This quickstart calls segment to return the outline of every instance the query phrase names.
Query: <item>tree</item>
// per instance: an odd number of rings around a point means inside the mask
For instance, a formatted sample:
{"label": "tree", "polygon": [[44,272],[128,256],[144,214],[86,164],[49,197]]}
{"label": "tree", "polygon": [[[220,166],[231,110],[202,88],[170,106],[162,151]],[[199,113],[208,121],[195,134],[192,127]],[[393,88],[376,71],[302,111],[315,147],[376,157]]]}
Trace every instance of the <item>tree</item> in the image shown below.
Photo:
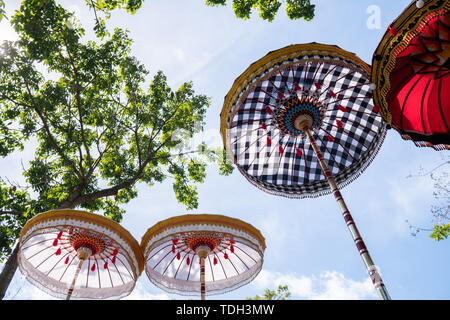
{"label": "tree", "polygon": [[[275,0],[233,0],[232,6],[236,17],[243,19],[248,19],[253,9],[257,10],[261,18],[268,21],[273,21],[282,3],[281,1]],[[144,0],[86,0],[86,2],[95,12],[99,11],[105,14],[107,18],[110,16],[110,11],[121,7],[131,13],[135,13],[141,6]],[[294,20],[303,18],[304,20],[309,21],[313,19],[315,12],[315,5],[311,5],[310,0],[284,0],[286,11],[288,18]],[[96,14],[96,29],[100,34],[105,30],[104,25],[104,20]],[[206,4],[210,6],[225,6],[228,0],[206,0]]]}
{"label": "tree", "polygon": [[[438,201],[430,207],[433,219],[434,225],[432,228],[425,228],[409,225],[412,235],[416,236],[418,232],[423,231],[431,232],[430,237],[431,238],[437,241],[447,239],[450,233],[450,190],[448,181],[449,181],[450,174],[446,171],[437,171],[442,167],[450,164],[450,161],[447,155],[447,159],[445,160],[437,166],[425,173],[422,167],[416,176],[428,176],[434,181],[434,185],[433,197]],[[414,177],[413,175],[409,175],[408,178]],[[408,220],[405,221],[409,224]]]}
{"label": "tree", "polygon": [[264,294],[262,297],[258,295],[257,295],[253,298],[246,298],[246,300],[286,300],[290,298],[291,293],[290,293],[287,285],[279,285],[277,289],[275,290],[265,289]]}
{"label": "tree", "polygon": [[[236,18],[248,19],[253,9],[257,10],[261,18],[270,22],[274,19],[282,3],[277,0],[233,0],[232,4]],[[315,5],[311,5],[310,0],[285,0],[286,8],[286,12],[289,19],[294,20],[302,18],[307,21],[313,20],[315,9]],[[206,5],[213,6],[226,5],[227,0],[206,0]]]}
{"label": "tree", "polygon": [[197,149],[180,153],[177,148],[182,141],[175,134],[181,129],[187,139],[202,130],[205,114],[211,99],[194,92],[192,83],[184,83],[176,92],[170,88],[163,73],[158,71],[144,90],[149,72],[130,52],[131,39],[125,31],[116,28],[112,34],[103,33],[101,41],[83,41],[84,30],[69,12],[52,0],[24,0],[20,8],[12,18],[11,22],[20,39],[16,42],[4,42],[0,48],[0,156],[7,157],[10,153],[35,146],[34,158],[22,169],[27,185],[20,185],[2,176],[0,183],[0,262],[6,261],[0,277],[0,299],[4,295],[17,267],[16,259],[18,245],[12,250],[24,224],[35,214],[52,209],[80,207],[90,211],[102,213],[107,217],[120,222],[124,213],[122,205],[137,197],[137,183],[143,183],[150,186],[171,176],[177,201],[192,209],[198,206],[196,184],[205,182],[207,161],[218,161],[221,174],[228,174],[233,170],[223,150],[212,150],[202,143]]}

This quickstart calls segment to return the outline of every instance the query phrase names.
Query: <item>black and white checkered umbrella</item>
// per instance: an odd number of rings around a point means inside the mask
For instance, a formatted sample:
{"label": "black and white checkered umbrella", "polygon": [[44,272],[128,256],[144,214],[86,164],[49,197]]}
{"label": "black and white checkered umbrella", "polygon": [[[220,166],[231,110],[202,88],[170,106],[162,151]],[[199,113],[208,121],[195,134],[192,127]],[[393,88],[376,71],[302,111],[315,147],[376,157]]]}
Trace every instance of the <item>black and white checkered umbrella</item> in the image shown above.
{"label": "black and white checkered umbrella", "polygon": [[370,77],[370,67],[353,55],[345,52],[334,46],[328,46],[327,50],[317,44],[291,46],[272,52],[251,66],[235,83],[227,97],[222,116],[222,134],[228,150],[241,173],[253,184],[270,193],[294,198],[313,197],[331,192],[309,139],[304,132],[295,128],[295,120],[301,114],[308,114],[312,120],[312,134],[340,188],[353,180],[368,166],[380,147],[386,131],[381,117],[373,105]]}
{"label": "black and white checkered umbrella", "polygon": [[226,97],[221,115],[221,133],[227,150],[239,170],[252,184],[269,193],[294,198],[315,197],[332,192],[341,210],[380,297],[385,299],[389,297],[341,195],[339,189],[354,180],[370,163],[381,146],[386,133],[386,126],[372,100],[373,85],[370,81],[370,67],[355,55],[337,47],[315,43],[293,45],[271,52],[251,65],[234,83]]}

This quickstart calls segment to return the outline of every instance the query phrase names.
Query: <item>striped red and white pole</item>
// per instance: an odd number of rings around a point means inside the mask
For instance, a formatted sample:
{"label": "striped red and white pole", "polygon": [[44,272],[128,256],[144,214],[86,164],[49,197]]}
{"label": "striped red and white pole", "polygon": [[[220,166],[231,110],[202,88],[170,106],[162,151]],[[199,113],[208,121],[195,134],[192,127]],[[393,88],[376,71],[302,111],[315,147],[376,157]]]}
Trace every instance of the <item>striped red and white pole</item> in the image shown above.
{"label": "striped red and white pole", "polygon": [[205,280],[205,260],[209,254],[211,249],[207,246],[199,245],[195,250],[200,259],[200,286],[201,300],[205,300],[206,291]]}
{"label": "striped red and white pole", "polygon": [[205,295],[206,291],[205,284],[205,258],[200,258],[200,284],[201,300],[205,300]]}
{"label": "striped red and white pole", "polygon": [[92,252],[88,249],[82,247],[78,249],[77,254],[79,261],[75,272],[74,277],[68,291],[66,298],[66,300],[70,300],[71,297],[75,286],[76,281],[81,270],[83,264],[86,259],[90,256]]}
{"label": "striped red and white pole", "polygon": [[374,286],[380,298],[384,300],[391,300],[390,296],[378,271],[361,236],[346,204],[342,196],[334,178],[316,142],[308,125],[301,127],[308,137],[312,147],[319,161],[320,165],[335,198],[356,246],[363,261]]}

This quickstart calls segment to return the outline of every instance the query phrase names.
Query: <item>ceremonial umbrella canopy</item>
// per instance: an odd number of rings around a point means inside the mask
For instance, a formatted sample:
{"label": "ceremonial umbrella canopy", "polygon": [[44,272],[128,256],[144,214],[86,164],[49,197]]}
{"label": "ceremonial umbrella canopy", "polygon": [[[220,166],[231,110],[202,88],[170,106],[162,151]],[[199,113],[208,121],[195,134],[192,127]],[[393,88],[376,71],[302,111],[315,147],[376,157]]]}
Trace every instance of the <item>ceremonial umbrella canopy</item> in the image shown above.
{"label": "ceremonial umbrella canopy", "polygon": [[118,298],[128,295],[133,289],[136,281],[143,269],[143,257],[138,242],[119,224],[105,217],[87,212],[75,210],[65,209],[45,212],[37,215],[28,221],[21,232],[20,241],[20,248],[18,258],[19,268],[29,281],[41,289],[56,297],[75,298],[89,298],[93,299]]}
{"label": "ceremonial umbrella canopy", "polygon": [[234,83],[226,97],[221,115],[221,132],[226,148],[240,172],[254,185],[269,193],[293,198],[314,197],[333,192],[360,254],[380,296],[387,300],[389,296],[339,190],[358,176],[369,164],[375,156],[384,138],[386,130],[384,122],[372,102],[373,84],[369,81],[370,67],[356,56],[337,47],[314,43],[293,45],[271,52],[251,65]]}
{"label": "ceremonial umbrella canopy", "polygon": [[240,220],[220,215],[200,214],[193,214],[173,217],[159,222],[148,230],[143,237],[141,243],[145,261],[145,270],[151,282],[165,291],[185,295],[195,295],[200,293],[201,299],[205,299],[205,295],[222,293],[236,289],[252,281],[262,268],[265,245],[265,240],[259,231],[249,224]]}
{"label": "ceremonial umbrella canopy", "polygon": [[417,146],[429,146],[438,150],[450,149],[450,13],[450,2],[446,0],[429,0],[425,1],[412,2],[404,11],[390,26],[384,35],[373,56],[372,82],[376,84],[374,92],[374,102],[380,109],[380,113],[387,122],[400,133],[404,139],[413,140]]}

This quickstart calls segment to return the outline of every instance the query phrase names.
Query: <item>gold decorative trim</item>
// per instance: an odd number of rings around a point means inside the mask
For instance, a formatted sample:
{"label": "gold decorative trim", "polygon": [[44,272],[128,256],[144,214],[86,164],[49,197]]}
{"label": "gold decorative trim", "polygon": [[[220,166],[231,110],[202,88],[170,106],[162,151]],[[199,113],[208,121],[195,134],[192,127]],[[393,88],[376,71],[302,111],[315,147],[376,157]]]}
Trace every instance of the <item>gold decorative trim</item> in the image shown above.
{"label": "gold decorative trim", "polygon": [[205,214],[188,214],[186,215],[176,216],[160,221],[150,228],[147,231],[142,238],[141,245],[142,250],[144,250],[148,244],[149,240],[155,235],[160,233],[169,228],[186,225],[199,225],[197,224],[216,225],[230,227],[236,230],[243,231],[249,234],[257,239],[264,251],[266,247],[265,240],[260,231],[249,224],[241,220],[221,215]]}
{"label": "gold decorative trim", "polygon": [[22,229],[20,234],[19,241],[22,242],[22,237],[28,232],[30,228],[39,223],[52,220],[67,219],[73,219],[81,221],[90,222],[100,226],[109,228],[116,233],[129,244],[136,258],[139,270],[139,274],[143,271],[144,265],[144,258],[138,242],[129,232],[118,223],[110,219],[100,215],[85,211],[69,209],[62,209],[58,210],[52,210],[38,214],[29,220]]}
{"label": "gold decorative trim", "polygon": [[[397,56],[406,49],[409,44],[425,27],[428,21],[423,20],[431,15],[435,17],[441,13],[437,13],[443,9],[446,14],[450,9],[450,2],[439,0],[430,0],[425,2],[425,5],[419,9],[414,1],[391,23],[390,28],[395,28],[397,31],[393,37],[387,29],[384,35],[373,55],[371,82],[377,85],[373,93],[374,102],[380,109],[380,113],[384,120],[401,133],[399,128],[392,122],[392,115],[389,109],[389,104],[386,99],[391,87],[389,76],[395,66]],[[384,77],[384,86],[381,86],[381,73]],[[417,21],[411,29],[411,23],[415,17]],[[374,57],[378,55],[382,57],[378,62]],[[439,6],[439,1],[443,4]]]}

